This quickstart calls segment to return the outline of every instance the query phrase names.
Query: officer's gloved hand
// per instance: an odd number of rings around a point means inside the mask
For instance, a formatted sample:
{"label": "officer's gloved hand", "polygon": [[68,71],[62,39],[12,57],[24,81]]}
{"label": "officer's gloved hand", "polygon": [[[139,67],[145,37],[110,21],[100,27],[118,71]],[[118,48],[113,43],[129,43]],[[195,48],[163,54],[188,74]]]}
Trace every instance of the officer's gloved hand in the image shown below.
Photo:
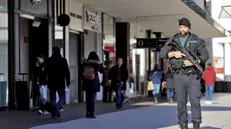
{"label": "officer's gloved hand", "polygon": [[193,66],[192,62],[191,62],[188,60],[184,60],[184,66],[186,67]]}
{"label": "officer's gloved hand", "polygon": [[185,57],[185,55],[179,51],[175,51],[174,53],[174,57],[178,59],[179,58]]}

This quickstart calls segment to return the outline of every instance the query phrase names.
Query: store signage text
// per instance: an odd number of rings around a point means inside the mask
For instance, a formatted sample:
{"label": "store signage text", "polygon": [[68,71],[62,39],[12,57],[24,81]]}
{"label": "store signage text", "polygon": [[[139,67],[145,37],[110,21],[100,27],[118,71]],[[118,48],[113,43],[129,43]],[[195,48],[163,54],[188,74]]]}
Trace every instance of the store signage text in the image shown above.
{"label": "store signage text", "polygon": [[168,39],[169,38],[154,38],[150,39],[146,38],[137,38],[137,40],[136,47],[139,48],[154,48],[158,50],[162,47],[163,47],[163,46]]}
{"label": "store signage text", "polygon": [[74,13],[72,12],[70,12],[70,16],[75,18],[82,19],[82,16]]}
{"label": "store signage text", "polygon": [[92,24],[100,26],[101,20],[100,19],[100,15],[96,14],[98,13],[86,12],[86,18],[87,22],[88,22]]}
{"label": "store signage text", "polygon": [[33,0],[31,1],[33,4],[37,4],[42,2],[42,0]]}

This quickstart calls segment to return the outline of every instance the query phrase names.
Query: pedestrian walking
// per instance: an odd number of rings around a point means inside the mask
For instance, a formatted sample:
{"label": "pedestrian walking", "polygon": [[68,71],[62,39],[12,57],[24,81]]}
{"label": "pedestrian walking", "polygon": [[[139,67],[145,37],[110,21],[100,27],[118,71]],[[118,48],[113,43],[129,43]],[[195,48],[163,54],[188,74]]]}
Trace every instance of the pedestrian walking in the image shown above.
{"label": "pedestrian walking", "polygon": [[156,64],[154,67],[154,68],[151,72],[149,76],[149,79],[152,80],[153,84],[153,90],[152,94],[153,94],[154,103],[158,103],[159,102],[161,86],[162,74],[163,74],[159,67],[160,66]]}
{"label": "pedestrian walking", "polygon": [[117,65],[114,66],[110,69],[109,74],[109,78],[108,76],[109,82],[110,82],[112,87],[116,94],[116,104],[115,104],[117,109],[123,108],[122,107],[122,99],[123,95],[122,91],[126,91],[126,84],[128,77],[128,70],[126,66],[124,65],[123,64],[123,58],[120,58],[120,56],[117,60]]}
{"label": "pedestrian walking", "polygon": [[165,74],[166,83],[167,93],[167,98],[169,103],[173,103],[174,91],[174,86],[173,75],[170,68],[168,68],[167,72]]}
{"label": "pedestrian walking", "polygon": [[[52,118],[59,117],[60,117],[60,111],[63,107],[63,105],[65,101],[65,90],[67,86],[69,89],[70,81],[70,73],[67,61],[64,57],[63,58],[60,52],[60,48],[58,47],[53,47],[53,52],[52,56],[48,59],[47,64],[45,68],[46,73],[47,71],[48,79],[48,87],[50,91],[50,101],[52,105],[51,114]],[[59,99],[59,100],[56,104],[56,93],[58,93]]]}
{"label": "pedestrian walking", "polygon": [[206,45],[204,41],[196,35],[190,32],[191,26],[190,22],[187,18],[183,18],[179,20],[179,30],[180,32],[176,34],[168,40],[162,48],[161,47],[160,56],[162,58],[168,58],[170,66],[173,71],[174,77],[173,77],[177,102],[177,108],[179,123],[181,129],[188,129],[188,118],[186,102],[187,102],[187,94],[189,95],[190,103],[191,103],[192,121],[194,129],[199,129],[202,121],[200,99],[200,93],[201,86],[200,82],[201,76],[197,74],[197,70],[194,65],[190,61],[186,59],[184,54],[180,51],[173,45],[171,44],[176,44],[182,48],[187,48],[191,51],[190,54],[193,54],[193,58],[197,57],[199,58],[194,61],[200,63],[205,63],[208,59],[209,58],[209,54],[206,48]]}
{"label": "pedestrian walking", "polygon": [[213,68],[211,63],[209,63],[205,71],[204,70],[204,75],[203,73],[202,77],[205,82],[205,86],[206,92],[205,96],[206,100],[206,104],[212,104],[212,97],[214,92],[214,88],[216,79],[216,74],[214,69]]}
{"label": "pedestrian walking", "polygon": [[86,99],[86,117],[89,118],[96,118],[94,112],[95,114],[95,101],[97,92],[100,92],[100,83],[99,76],[98,72],[103,73],[103,66],[99,59],[98,55],[93,51],[89,54],[88,58],[83,60],[83,64],[81,66],[82,79],[82,83],[83,91],[85,91]]}
{"label": "pedestrian walking", "polygon": [[36,67],[35,72],[36,74],[35,75],[37,79],[37,82],[39,89],[38,89],[40,94],[39,95],[39,101],[38,106],[39,104],[39,109],[36,111],[40,114],[48,114],[48,112],[46,110],[45,104],[47,101],[47,94],[48,90],[47,85],[47,74],[44,69],[45,69],[45,60],[43,54],[39,54],[37,57]]}

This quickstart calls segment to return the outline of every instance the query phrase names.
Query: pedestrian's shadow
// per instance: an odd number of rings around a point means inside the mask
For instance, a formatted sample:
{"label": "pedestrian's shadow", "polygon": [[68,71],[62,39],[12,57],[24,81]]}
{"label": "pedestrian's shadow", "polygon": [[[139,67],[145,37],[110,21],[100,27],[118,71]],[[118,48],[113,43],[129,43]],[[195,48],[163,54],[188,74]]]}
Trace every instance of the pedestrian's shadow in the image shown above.
{"label": "pedestrian's shadow", "polygon": [[[209,126],[204,126],[206,127],[202,127],[199,129],[220,129],[222,128],[218,128]],[[192,127],[191,129],[193,129]]]}
{"label": "pedestrian's shadow", "polygon": [[[153,113],[155,110],[155,115],[158,117],[152,117],[152,121],[157,121],[159,122],[155,124],[156,129],[157,128],[161,128],[168,127],[172,126],[177,125],[177,110],[175,106],[158,106],[153,109],[153,112],[149,112],[149,115]],[[222,112],[226,111],[230,111],[231,109],[231,107],[226,107],[210,106],[203,106],[202,109],[203,112],[207,112],[222,111]],[[205,127],[201,127],[201,129],[222,129],[220,128],[209,126],[203,126]],[[192,115],[191,113],[192,112],[188,113],[189,123],[191,123],[191,119]],[[169,119],[167,119],[164,122],[159,120],[164,119],[164,117]],[[188,107],[188,110],[190,110],[190,107]]]}

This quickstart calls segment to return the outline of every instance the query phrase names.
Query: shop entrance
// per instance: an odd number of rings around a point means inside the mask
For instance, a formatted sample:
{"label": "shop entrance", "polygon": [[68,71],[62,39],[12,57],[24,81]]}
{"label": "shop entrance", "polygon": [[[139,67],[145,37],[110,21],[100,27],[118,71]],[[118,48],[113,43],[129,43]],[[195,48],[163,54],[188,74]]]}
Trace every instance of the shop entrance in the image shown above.
{"label": "shop entrance", "polygon": [[69,33],[69,67],[71,76],[70,93],[70,99],[72,103],[82,102],[82,92],[81,81],[80,76],[81,78],[80,72],[79,74],[80,69],[82,53],[83,52],[81,48],[81,32],[73,32]]}
{"label": "shop entrance", "polygon": [[[16,49],[18,53],[18,55],[16,55],[16,67],[16,95],[17,109],[21,110],[25,110],[29,109],[29,107],[33,105],[33,107],[36,103],[35,99],[39,92],[38,91],[37,80],[34,74],[37,59],[36,58],[39,54],[43,54],[46,60],[48,57],[48,51],[49,53],[48,46],[49,46],[48,41],[48,21],[44,19],[34,18],[33,20],[28,18],[20,17],[19,22],[19,42],[17,46],[16,44]],[[29,101],[32,100],[34,101]]]}

